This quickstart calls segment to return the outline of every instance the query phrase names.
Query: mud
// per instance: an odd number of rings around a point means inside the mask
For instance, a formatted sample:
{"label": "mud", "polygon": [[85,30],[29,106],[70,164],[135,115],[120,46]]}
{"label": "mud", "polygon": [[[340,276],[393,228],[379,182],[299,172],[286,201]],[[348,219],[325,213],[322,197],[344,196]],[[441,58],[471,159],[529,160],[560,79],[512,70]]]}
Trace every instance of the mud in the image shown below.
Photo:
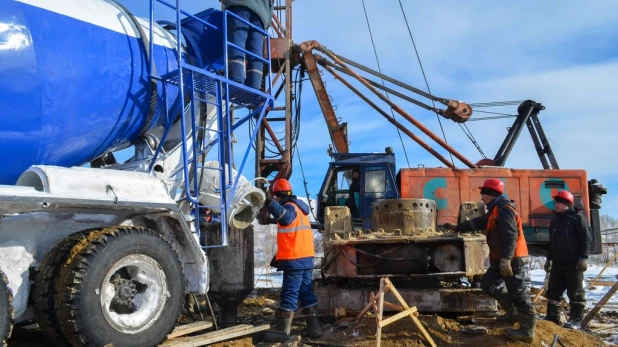
{"label": "mud", "polygon": [[[539,320],[537,324],[535,343],[527,344],[512,341],[503,335],[505,329],[519,325],[500,325],[490,320],[474,323],[457,321],[455,316],[447,318],[435,315],[420,315],[419,319],[437,346],[472,346],[479,347],[520,346],[549,347],[557,334],[565,346],[587,347],[608,346],[603,340],[618,330],[618,312],[601,312],[590,324],[592,331],[579,331],[562,328],[550,322]],[[376,321],[374,315],[368,314],[356,322],[335,323],[333,316],[327,314],[320,317],[323,324],[323,335],[318,339],[309,339],[302,337],[304,326],[303,320],[295,321],[292,330],[294,341],[290,343],[278,344],[259,342],[257,336],[244,337],[219,343],[212,345],[218,347],[247,346],[270,347],[315,346],[357,346],[364,347],[375,346]],[[262,324],[273,322],[273,310],[266,310],[274,305],[279,293],[277,289],[265,289],[256,291],[245,300],[239,310],[241,322]],[[428,345],[421,336],[410,318],[403,318],[382,329],[382,347],[419,347]],[[53,346],[53,344],[46,342],[41,332],[34,326],[15,328],[12,338],[8,342],[8,346]],[[478,325],[487,328],[487,334],[479,335],[465,333],[463,328]],[[539,315],[543,317],[544,298],[540,297],[536,305]],[[185,323],[191,322],[189,318],[183,317]],[[348,316],[353,317],[351,311]],[[211,318],[205,315],[206,320]]]}
{"label": "mud", "polygon": [[[462,328],[466,326],[453,320],[435,316],[420,315],[419,319],[438,347],[439,346],[469,346],[484,347],[507,346],[532,346],[545,347],[550,346],[556,333],[567,346],[590,347],[605,346],[604,342],[599,338],[580,331],[565,329],[547,321],[539,321],[537,326],[535,343],[528,344],[511,341],[503,335],[504,330],[511,327],[507,325],[483,324],[488,330],[488,334],[480,335],[463,333]],[[339,330],[335,328],[326,328],[323,337],[318,340],[327,344],[341,344],[343,340],[349,346],[375,346],[376,321],[374,317],[368,316],[361,319],[358,323],[343,330]],[[404,318],[382,329],[381,345],[386,347],[421,346],[427,345],[422,338],[410,319]]]}

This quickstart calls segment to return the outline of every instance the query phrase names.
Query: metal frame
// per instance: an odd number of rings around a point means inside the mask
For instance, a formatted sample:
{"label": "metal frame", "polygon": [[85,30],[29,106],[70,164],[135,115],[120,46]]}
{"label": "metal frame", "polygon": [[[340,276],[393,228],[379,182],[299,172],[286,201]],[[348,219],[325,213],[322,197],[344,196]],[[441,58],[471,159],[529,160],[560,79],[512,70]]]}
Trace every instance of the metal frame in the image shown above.
{"label": "metal frame", "polygon": [[544,169],[560,169],[550,145],[544,132],[538,117],[539,112],[545,109],[543,105],[530,100],[526,100],[518,108],[518,114],[512,126],[508,129],[508,133],[501,146],[498,150],[493,160],[493,165],[503,167],[525,124],[528,128],[534,145],[541,162]]}
{"label": "metal frame", "polygon": [[[273,111],[285,111],[284,117],[266,117],[255,125],[259,128],[256,141],[255,173],[256,177],[267,177],[276,172],[273,181],[280,178],[290,179],[292,171],[292,145],[292,90],[293,82],[292,70],[294,63],[292,58],[294,53],[292,49],[292,0],[285,0],[285,6],[275,7],[272,19],[272,27],[277,36],[272,38],[275,49],[279,52],[277,45],[283,41],[285,54],[284,59],[278,58],[283,61],[272,82],[273,86],[279,82],[280,77],[284,76],[278,87],[274,88],[277,92],[273,95],[276,100],[283,91],[285,106],[281,107],[273,107],[267,111],[267,115]],[[283,122],[283,132],[285,139],[283,143],[278,140],[277,136],[273,130],[271,124]],[[267,141],[273,143],[277,152],[271,159],[266,157],[266,147]],[[278,11],[284,11],[285,17],[284,24],[275,13]],[[264,188],[265,181],[256,181],[256,186]],[[269,57],[272,49],[269,45]]]}
{"label": "metal frame", "polygon": [[[200,164],[199,158],[206,154],[215,144],[218,148],[218,165],[220,187],[217,192],[220,196],[222,245],[202,245],[202,248],[224,247],[228,245],[227,233],[228,225],[228,214],[231,198],[235,194],[240,176],[257,132],[257,126],[252,134],[235,179],[232,174],[232,132],[250,119],[255,117],[258,123],[262,121],[267,107],[274,105],[274,99],[271,95],[270,52],[270,42],[268,33],[226,10],[223,16],[223,27],[219,28],[181,9],[181,0],[176,0],[175,5],[162,0],[150,0],[150,38],[154,35],[154,8],[156,1],[176,11],[175,23],[166,23],[175,28],[178,33],[176,47],[177,70],[161,76],[157,75],[151,53],[148,62],[150,79],[162,83],[165,116],[167,121],[164,134],[150,164],[149,172],[151,172],[174,121],[175,114],[170,115],[167,106],[167,84],[178,86],[178,101],[182,114],[180,118],[182,135],[183,168],[185,199],[191,204],[195,219],[195,231],[200,240],[200,208],[214,206],[202,206],[199,202],[199,169],[211,169]],[[228,48],[237,49],[265,63],[269,71],[267,79],[267,94],[228,79],[228,70],[223,76],[183,61],[183,52],[182,48],[183,32],[181,14],[196,20],[203,24],[209,29],[223,31],[223,43],[224,65],[228,65]],[[243,22],[266,37],[268,52],[267,58],[261,57],[227,41],[227,25],[229,15]],[[198,130],[209,131],[198,124],[200,118],[195,111],[196,102],[214,105],[217,109],[217,119],[219,127],[216,139],[207,144],[197,138]],[[232,125],[230,101],[232,95],[236,104],[255,110]],[[191,124],[186,124],[185,115],[187,107],[191,113]],[[216,102],[207,101],[207,95],[214,95]],[[151,52],[155,49],[152,38],[149,42]],[[185,104],[185,93],[189,94],[189,103]],[[187,139],[189,128],[191,132],[191,138]],[[202,60],[198,57],[198,63]],[[191,145],[191,151],[187,148]]]}

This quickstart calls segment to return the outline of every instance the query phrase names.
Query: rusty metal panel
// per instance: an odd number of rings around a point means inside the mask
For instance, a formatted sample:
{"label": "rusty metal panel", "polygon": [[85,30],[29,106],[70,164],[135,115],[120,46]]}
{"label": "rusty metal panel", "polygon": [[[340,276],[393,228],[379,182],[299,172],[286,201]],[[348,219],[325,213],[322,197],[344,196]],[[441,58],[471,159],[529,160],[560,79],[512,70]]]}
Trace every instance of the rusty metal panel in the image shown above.
{"label": "rusty metal panel", "polygon": [[405,236],[418,235],[435,232],[436,228],[436,208],[434,200],[422,199],[388,199],[386,200],[377,200],[373,207],[372,224],[375,230],[382,230],[388,233],[393,233],[398,229],[400,234]]}
{"label": "rusty metal panel", "polygon": [[[281,67],[285,62],[286,58],[288,54],[287,45],[287,37],[270,37],[271,63],[271,72],[277,73]],[[292,50],[290,51],[291,57],[291,62],[292,66],[299,65],[301,61],[300,52]],[[265,41],[264,48],[264,52],[266,57],[267,46]]]}
{"label": "rusty metal panel", "polygon": [[484,237],[464,239],[464,248],[465,270],[468,276],[480,275],[484,274],[486,268],[489,268],[489,248]]}
{"label": "rusty metal panel", "polygon": [[[496,311],[497,309],[495,300],[485,294],[479,289],[413,289],[402,287],[397,287],[404,300],[411,306],[416,306],[419,311],[428,313],[439,312],[483,312]],[[337,308],[343,307],[348,311],[361,311],[369,301],[371,291],[377,292],[379,288],[343,288],[331,285],[325,287],[318,285],[315,292],[318,298],[318,310],[323,311],[333,311]],[[385,295],[385,300],[391,302],[397,302],[390,292]],[[391,311],[390,308],[385,307],[383,311]]]}
{"label": "rusty metal panel", "polygon": [[587,214],[589,210],[587,179],[586,170],[534,170],[512,169],[492,167],[471,169],[427,168],[401,169],[401,198],[416,198],[435,199],[438,213],[438,225],[448,222],[455,222],[460,204],[465,201],[476,201],[480,200],[478,188],[486,178],[498,178],[504,181],[507,196],[516,202],[517,208],[524,226],[547,226],[547,219],[554,213],[548,206],[552,205],[551,196],[560,188],[553,188],[545,183],[559,180],[563,180],[574,195],[580,199]]}

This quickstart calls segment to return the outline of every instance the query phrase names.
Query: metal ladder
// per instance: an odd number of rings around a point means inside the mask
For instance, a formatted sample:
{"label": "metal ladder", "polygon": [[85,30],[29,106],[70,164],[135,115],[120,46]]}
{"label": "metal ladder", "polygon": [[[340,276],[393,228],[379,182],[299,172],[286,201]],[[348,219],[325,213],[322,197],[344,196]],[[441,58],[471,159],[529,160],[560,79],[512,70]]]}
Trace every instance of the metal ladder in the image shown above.
{"label": "metal ladder", "polygon": [[[150,80],[162,84],[163,100],[167,101],[166,94],[169,85],[178,86],[178,101],[183,100],[183,107],[179,107],[182,136],[182,146],[184,186],[184,198],[190,205],[194,215],[195,230],[199,240],[203,240],[200,234],[200,209],[213,206],[202,206],[199,201],[199,170],[212,170],[212,167],[205,167],[203,157],[216,146],[219,166],[213,169],[218,171],[220,187],[216,192],[220,195],[221,225],[221,244],[215,245],[202,244],[202,248],[224,247],[228,245],[228,212],[232,198],[236,192],[238,181],[256,137],[259,127],[254,127],[235,179],[232,174],[232,164],[233,154],[231,141],[233,132],[253,117],[260,124],[269,106],[274,107],[274,99],[271,94],[270,40],[268,33],[228,11],[223,11],[223,27],[217,27],[181,9],[181,0],[176,0],[174,5],[164,0],[150,0],[150,38],[154,37],[153,28],[157,23],[154,19],[154,7],[156,2],[175,10],[175,22],[164,22],[176,29],[177,36],[175,52],[177,63],[176,70],[160,76],[154,71],[153,54],[149,55],[149,72]],[[205,25],[204,30],[218,30],[223,32],[223,42],[224,66],[228,66],[228,47],[234,48],[262,61],[268,70],[265,93],[228,79],[228,71],[222,76],[216,71],[209,71],[199,66],[188,63],[183,53],[182,40],[195,44],[189,36],[184,34],[181,15],[198,21]],[[265,36],[267,45],[267,57],[258,56],[232,43],[227,41],[227,23],[230,16],[240,20]],[[211,131],[198,123],[199,118],[196,114],[196,102],[216,106],[218,127],[215,139],[207,143],[196,136],[198,132]],[[163,108],[167,122],[164,134],[153,156],[149,170],[151,172],[171,127],[176,119],[171,118],[166,104]],[[233,103],[254,110],[232,124],[230,101],[231,96]],[[191,112],[190,125],[185,123],[185,113],[187,109]],[[149,39],[150,53],[154,50],[154,39]],[[198,53],[196,59],[199,65],[202,61]],[[214,96],[214,102],[208,100],[208,96]]]}

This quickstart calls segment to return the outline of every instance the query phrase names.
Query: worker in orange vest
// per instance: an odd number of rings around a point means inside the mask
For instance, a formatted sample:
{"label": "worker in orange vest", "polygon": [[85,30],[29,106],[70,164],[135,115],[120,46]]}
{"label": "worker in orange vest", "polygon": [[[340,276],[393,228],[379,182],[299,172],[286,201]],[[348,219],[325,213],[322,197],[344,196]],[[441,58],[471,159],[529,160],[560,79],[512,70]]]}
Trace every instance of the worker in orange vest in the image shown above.
{"label": "worker in orange vest", "polygon": [[297,307],[297,301],[301,301],[302,313],[306,317],[307,335],[312,338],[321,336],[321,327],[316,313],[317,299],[312,287],[312,271],[314,267],[313,261],[315,256],[313,235],[308,216],[310,210],[308,205],[292,194],[292,188],[288,180],[278,179],[272,186],[272,192],[274,199],[268,194],[264,204],[277,223],[277,250],[274,265],[279,271],[283,270],[283,281],[280,296],[281,300],[279,308],[276,312],[276,326],[274,331],[268,331],[264,336],[268,341],[277,342],[288,341],[293,317]]}
{"label": "worker in orange vest", "polygon": [[496,299],[507,314],[498,317],[499,320],[512,323],[519,321],[520,329],[507,329],[504,334],[514,340],[530,343],[535,340],[536,312],[531,302],[528,283],[529,279],[528,269],[529,265],[528,251],[523,232],[521,220],[512,201],[504,197],[504,183],[498,179],[487,179],[480,189],[482,200],[487,207],[488,212],[484,215],[458,224],[446,223],[445,227],[453,229],[458,232],[467,232],[479,230],[484,230],[490,251],[490,267],[483,276],[481,280],[481,287],[485,293]]}

